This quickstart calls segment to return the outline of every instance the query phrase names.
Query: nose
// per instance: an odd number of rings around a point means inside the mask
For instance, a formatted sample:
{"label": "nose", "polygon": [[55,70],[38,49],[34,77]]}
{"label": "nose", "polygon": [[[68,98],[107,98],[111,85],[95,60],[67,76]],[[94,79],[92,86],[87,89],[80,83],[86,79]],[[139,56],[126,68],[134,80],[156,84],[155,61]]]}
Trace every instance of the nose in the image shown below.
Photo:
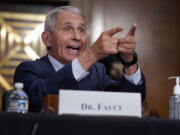
{"label": "nose", "polygon": [[80,41],[81,37],[80,32],[78,30],[74,30],[73,34],[72,39],[76,41]]}

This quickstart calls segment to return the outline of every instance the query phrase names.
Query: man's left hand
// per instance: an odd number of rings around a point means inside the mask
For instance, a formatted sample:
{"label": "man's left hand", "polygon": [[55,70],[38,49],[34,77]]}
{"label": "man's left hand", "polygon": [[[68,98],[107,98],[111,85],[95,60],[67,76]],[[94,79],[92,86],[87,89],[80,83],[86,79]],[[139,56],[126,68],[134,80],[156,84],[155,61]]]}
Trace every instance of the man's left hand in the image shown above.
{"label": "man's left hand", "polygon": [[133,59],[133,54],[135,50],[136,46],[135,33],[137,25],[135,24],[133,24],[127,35],[123,38],[120,38],[118,42],[118,50],[122,59],[126,62],[131,62]]}

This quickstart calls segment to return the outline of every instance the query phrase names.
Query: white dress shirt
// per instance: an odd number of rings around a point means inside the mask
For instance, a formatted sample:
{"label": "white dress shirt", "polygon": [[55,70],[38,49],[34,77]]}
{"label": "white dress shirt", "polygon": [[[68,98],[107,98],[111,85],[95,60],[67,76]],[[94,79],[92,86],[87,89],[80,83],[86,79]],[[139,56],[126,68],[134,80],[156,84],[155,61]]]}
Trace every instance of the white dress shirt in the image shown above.
{"label": "white dress shirt", "polygon": [[[86,77],[89,73],[89,71],[85,71],[80,64],[77,58],[75,58],[72,62],[72,71],[74,76],[77,81],[79,81]],[[131,75],[123,74],[125,78],[133,84],[137,85],[141,83],[141,74],[140,67],[138,67],[138,69],[135,73]],[[53,56],[48,55],[48,57],[55,70],[56,71],[57,71],[64,67],[64,64],[60,63],[59,61],[52,57]]]}

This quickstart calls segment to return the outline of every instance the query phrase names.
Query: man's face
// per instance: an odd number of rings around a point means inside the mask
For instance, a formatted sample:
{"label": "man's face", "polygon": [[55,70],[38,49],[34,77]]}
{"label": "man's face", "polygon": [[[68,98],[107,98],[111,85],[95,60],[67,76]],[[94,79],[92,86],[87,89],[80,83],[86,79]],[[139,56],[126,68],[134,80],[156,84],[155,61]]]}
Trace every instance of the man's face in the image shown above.
{"label": "man's face", "polygon": [[57,20],[57,22],[53,33],[48,35],[50,36],[49,45],[46,45],[51,48],[49,52],[49,54],[56,58],[59,61],[64,64],[66,64],[73,60],[73,59],[77,57],[85,50],[86,46],[86,27],[84,18],[80,15],[67,11],[64,12],[58,15]]}

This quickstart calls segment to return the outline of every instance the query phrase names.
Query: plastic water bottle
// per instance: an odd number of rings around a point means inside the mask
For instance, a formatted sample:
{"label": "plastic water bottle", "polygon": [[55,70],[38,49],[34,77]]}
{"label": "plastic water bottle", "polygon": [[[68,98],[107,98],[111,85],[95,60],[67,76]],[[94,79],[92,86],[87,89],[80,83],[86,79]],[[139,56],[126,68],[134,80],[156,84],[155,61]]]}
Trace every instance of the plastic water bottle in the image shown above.
{"label": "plastic water bottle", "polygon": [[179,83],[180,77],[178,76],[176,77],[169,77],[169,79],[176,79],[176,85],[175,85],[173,90],[173,94],[170,98],[169,107],[169,118],[172,119],[180,119],[180,87]]}
{"label": "plastic water bottle", "polygon": [[7,107],[7,112],[15,112],[22,113],[26,113],[28,112],[28,108],[29,104],[28,97],[24,91],[23,90],[23,83],[17,83],[19,82],[15,83],[15,89],[13,90],[12,91],[9,95],[7,101],[8,99],[7,105],[6,103]]}

